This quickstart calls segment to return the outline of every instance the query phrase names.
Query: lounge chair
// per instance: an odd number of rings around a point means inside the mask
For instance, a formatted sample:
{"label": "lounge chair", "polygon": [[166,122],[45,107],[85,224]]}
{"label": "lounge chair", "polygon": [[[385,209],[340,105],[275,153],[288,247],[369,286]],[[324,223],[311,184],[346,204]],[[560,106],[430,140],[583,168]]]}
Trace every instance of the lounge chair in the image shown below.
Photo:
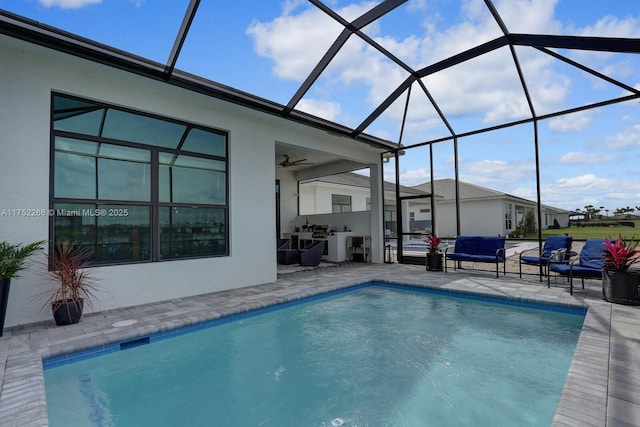
{"label": "lounge chair", "polygon": [[313,241],[304,248],[299,250],[299,264],[302,266],[316,266],[320,264],[323,255],[326,242],[324,241]]}
{"label": "lounge chair", "polygon": [[541,266],[540,271],[540,281],[542,281],[543,272],[548,276],[548,272],[546,269],[549,260],[552,256],[554,251],[559,251],[564,249],[566,251],[564,256],[568,258],[571,253],[572,237],[563,235],[558,236],[549,236],[545,241],[539,256],[525,255],[526,252],[533,251],[533,249],[529,249],[521,252],[519,256],[519,276],[522,277],[522,264],[534,265]]}
{"label": "lounge chair", "polygon": [[[547,269],[549,273],[552,271],[569,278],[570,288],[570,294],[573,294],[573,277],[580,277],[582,280],[582,287],[584,290],[584,278],[587,277],[597,278],[602,277],[602,272],[604,268],[604,238],[592,238],[587,239],[578,257],[573,258],[569,261],[559,262],[553,262],[550,258]],[[550,288],[550,273],[547,278],[548,284]]]}
{"label": "lounge chair", "polygon": [[290,239],[278,239],[277,246],[277,260],[278,264],[287,265],[294,264],[298,264],[298,251],[292,248],[292,243]]}

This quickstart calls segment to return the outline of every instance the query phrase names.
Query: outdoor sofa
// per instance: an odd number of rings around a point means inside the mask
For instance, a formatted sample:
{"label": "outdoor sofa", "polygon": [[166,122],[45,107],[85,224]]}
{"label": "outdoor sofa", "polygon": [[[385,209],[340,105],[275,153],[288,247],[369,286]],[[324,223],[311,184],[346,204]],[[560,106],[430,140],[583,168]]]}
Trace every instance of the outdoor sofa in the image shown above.
{"label": "outdoor sofa", "polygon": [[503,274],[506,274],[506,268],[505,237],[501,236],[496,237],[488,236],[457,236],[453,253],[448,253],[449,246],[445,250],[445,274],[447,271],[447,260],[454,260],[454,270],[458,261],[465,261],[485,263],[495,263],[496,267],[496,277],[499,277],[499,263],[503,263]]}

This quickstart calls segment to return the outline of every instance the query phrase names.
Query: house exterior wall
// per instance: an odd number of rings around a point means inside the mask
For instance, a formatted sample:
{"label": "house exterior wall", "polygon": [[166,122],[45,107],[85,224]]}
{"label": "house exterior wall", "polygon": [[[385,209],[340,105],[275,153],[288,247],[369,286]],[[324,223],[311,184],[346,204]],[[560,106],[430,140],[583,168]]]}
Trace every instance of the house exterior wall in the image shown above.
{"label": "house exterior wall", "polygon": [[[461,201],[460,206],[460,213],[461,235],[479,235],[490,236],[505,235],[504,226],[503,201],[495,199],[493,200]],[[436,231],[441,237],[454,237],[457,235],[456,226],[456,209],[455,202],[451,201],[443,201],[438,203],[438,213]]]}
{"label": "house exterior wall", "polygon": [[369,198],[371,193],[369,188],[355,187],[319,182],[301,184],[301,190],[300,194],[301,198],[300,215],[332,213],[332,194],[351,196],[351,212],[367,210],[367,198]]}
{"label": "house exterior wall", "polygon": [[[521,199],[506,197],[496,197],[471,200],[462,200],[460,204],[461,208],[461,233],[468,235],[507,235],[515,230],[520,222],[525,216],[527,211],[532,210],[537,218],[537,205],[532,202],[526,203]],[[331,211],[331,194],[352,195],[352,201],[355,207],[355,200],[366,200],[369,195],[369,188],[353,187],[325,182],[311,182],[301,185],[300,189],[301,205],[305,206],[304,212],[310,214]],[[437,217],[434,231],[437,235],[452,237],[456,236],[456,219],[455,202],[451,200],[443,200],[436,198]],[[423,203],[413,200],[404,202],[403,207],[404,219],[403,228],[407,233],[410,229],[410,217],[413,212],[414,221],[431,220],[431,212],[419,212],[423,209],[431,209],[429,198]],[[546,229],[553,225],[553,220],[557,219],[561,227],[568,227],[568,213],[559,213],[543,207],[542,212],[543,217],[542,228]],[[506,228],[505,217],[506,210],[505,204],[511,204],[511,228]],[[385,195],[386,203],[395,204],[395,194],[388,191]]]}
{"label": "house exterior wall", "polygon": [[[324,147],[338,154],[342,151],[356,158],[361,144],[349,144],[348,148],[342,149],[344,139],[334,137],[326,133],[166,84],[0,35],[0,56],[2,60],[2,80],[0,84],[0,125],[3,129],[2,152],[0,159],[0,192],[2,196],[0,209],[49,209],[49,200],[51,93],[55,91],[227,131],[229,135],[229,256],[197,259],[96,267],[92,269],[99,286],[93,310],[98,311],[270,282],[276,280],[275,170],[273,160],[276,141],[298,142],[304,146]],[[18,278],[13,279],[5,327],[51,319],[51,312],[41,309],[43,301],[34,301],[34,297],[48,289],[42,266],[33,264]],[[0,239],[15,243],[49,239],[49,217],[1,216],[0,221]],[[371,148],[363,145],[359,157],[376,159]]]}

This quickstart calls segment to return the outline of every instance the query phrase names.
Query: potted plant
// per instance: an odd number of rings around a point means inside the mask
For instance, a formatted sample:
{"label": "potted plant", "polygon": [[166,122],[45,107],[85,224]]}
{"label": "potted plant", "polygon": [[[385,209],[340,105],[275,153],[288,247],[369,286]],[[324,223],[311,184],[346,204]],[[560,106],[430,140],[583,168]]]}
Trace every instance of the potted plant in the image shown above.
{"label": "potted plant", "polygon": [[94,297],[95,283],[88,268],[90,264],[88,253],[85,248],[75,245],[67,241],[56,244],[49,254],[48,276],[55,283],[50,291],[46,293],[47,299],[43,308],[50,305],[56,325],[66,325],[78,323],[82,315],[85,303],[90,306]]}
{"label": "potted plant", "polygon": [[640,286],[640,272],[633,272],[629,270],[634,264],[640,262],[640,252],[637,248],[639,243],[632,238],[628,241],[621,237],[614,241],[607,239],[604,242],[605,248],[603,249],[604,257],[604,269],[602,274],[603,292],[603,299],[610,302],[632,305],[640,305],[640,298],[639,294]]}
{"label": "potted plant", "polygon": [[439,249],[439,247],[442,241],[436,234],[430,233],[427,237],[427,245],[428,243],[426,258],[426,267],[427,271],[443,271],[443,256]]}
{"label": "potted plant", "polygon": [[24,245],[22,244],[12,244],[5,241],[0,242],[0,336],[2,336],[10,289],[11,279],[19,277],[19,272],[24,270],[26,260],[36,252],[42,250],[45,241],[39,241]]}

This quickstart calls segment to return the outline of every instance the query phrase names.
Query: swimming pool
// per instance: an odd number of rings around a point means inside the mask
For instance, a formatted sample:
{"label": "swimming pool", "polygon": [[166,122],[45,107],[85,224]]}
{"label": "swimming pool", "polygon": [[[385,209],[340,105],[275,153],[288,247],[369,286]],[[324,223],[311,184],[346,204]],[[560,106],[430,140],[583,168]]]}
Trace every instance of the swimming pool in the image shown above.
{"label": "swimming pool", "polygon": [[361,287],[350,292],[314,299],[311,303],[290,305],[252,317],[245,315],[232,322],[223,322],[215,327],[161,341],[119,352],[56,367],[45,360],[45,382],[51,426],[205,425],[350,426],[377,425],[400,426],[453,425],[550,425],[585,314],[570,313],[497,303],[488,299],[422,292],[386,285]]}

